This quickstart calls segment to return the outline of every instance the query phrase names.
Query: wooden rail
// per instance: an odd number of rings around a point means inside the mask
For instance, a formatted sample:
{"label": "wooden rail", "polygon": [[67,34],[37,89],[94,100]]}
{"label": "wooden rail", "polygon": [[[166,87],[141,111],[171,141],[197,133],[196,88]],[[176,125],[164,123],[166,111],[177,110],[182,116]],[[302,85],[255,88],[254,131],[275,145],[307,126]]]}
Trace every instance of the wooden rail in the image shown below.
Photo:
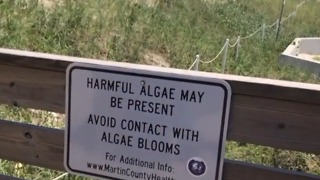
{"label": "wooden rail", "polygon": [[0,174],[0,179],[3,180],[24,180],[19,178],[9,176],[3,175]]}
{"label": "wooden rail", "polygon": [[[27,124],[8,121],[4,120],[0,120],[0,147],[5,147],[0,154],[1,158],[12,160],[56,170],[64,171],[63,162],[63,147],[64,145],[63,130],[41,127]],[[294,172],[256,165],[247,163],[228,160],[225,160],[224,176],[223,180],[254,180],[259,178],[259,180],[282,180],[286,179],[291,180],[319,180],[320,177],[297,172]]]}
{"label": "wooden rail", "polygon": [[[233,90],[228,133],[228,139],[243,142],[311,153],[320,154],[320,135],[319,131],[320,123],[320,85],[247,77],[211,73],[176,70],[173,73],[198,74],[204,76],[221,78],[229,82]],[[73,62],[103,63],[125,67],[131,65],[122,63],[110,62],[104,62],[97,60],[71,57],[5,49],[0,49],[0,103],[64,113],[65,91],[65,72],[68,65]],[[0,146],[5,148],[0,153],[0,158],[23,162],[53,169],[64,170],[62,165],[63,149],[63,130],[52,129],[5,121],[0,121]],[[224,179],[294,179],[320,179],[319,177],[309,175],[301,173],[296,173],[233,161],[226,161],[226,167],[224,173]],[[172,69],[140,65],[134,67],[167,72],[172,73]],[[22,152],[29,154],[27,158]]]}

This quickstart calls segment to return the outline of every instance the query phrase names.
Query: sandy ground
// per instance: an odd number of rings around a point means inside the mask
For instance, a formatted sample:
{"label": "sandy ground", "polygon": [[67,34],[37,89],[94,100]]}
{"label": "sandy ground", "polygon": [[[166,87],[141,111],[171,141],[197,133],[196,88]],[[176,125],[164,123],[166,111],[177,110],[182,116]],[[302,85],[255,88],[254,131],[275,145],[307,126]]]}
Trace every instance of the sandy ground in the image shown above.
{"label": "sandy ground", "polygon": [[[140,62],[143,64],[158,66],[163,67],[170,67],[170,63],[169,63],[168,59],[167,59],[161,55],[150,52],[148,52],[143,56],[143,60]],[[50,8],[54,7],[55,4],[61,0],[40,0],[40,1],[46,8]],[[155,6],[157,5],[159,0],[133,0],[133,3],[145,2],[150,6]],[[65,117],[64,118],[64,114],[56,113],[52,113],[53,119],[57,121],[63,121]],[[38,110],[31,110],[36,113],[41,112]]]}
{"label": "sandy ground", "polygon": [[[149,52],[143,56],[144,58],[141,63],[147,64],[150,65],[165,67],[170,67],[168,60],[161,55]],[[132,0],[133,3],[146,3],[150,6],[156,6],[160,0]],[[40,0],[40,1],[45,7],[50,8],[54,6],[57,2],[62,1],[60,0]]]}
{"label": "sandy ground", "polygon": [[38,1],[41,2],[44,6],[45,7],[49,8],[53,6],[56,2],[58,0],[42,0]]}

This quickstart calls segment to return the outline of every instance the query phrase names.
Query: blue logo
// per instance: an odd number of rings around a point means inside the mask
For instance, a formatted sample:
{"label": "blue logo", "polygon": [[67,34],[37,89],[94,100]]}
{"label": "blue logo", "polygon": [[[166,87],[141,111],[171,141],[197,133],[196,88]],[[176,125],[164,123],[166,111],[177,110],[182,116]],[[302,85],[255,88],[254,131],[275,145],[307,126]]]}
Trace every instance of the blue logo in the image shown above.
{"label": "blue logo", "polygon": [[192,158],[188,161],[188,165],[187,166],[188,170],[192,175],[197,176],[201,176],[205,174],[207,168],[205,163],[201,158],[195,157],[193,158]]}

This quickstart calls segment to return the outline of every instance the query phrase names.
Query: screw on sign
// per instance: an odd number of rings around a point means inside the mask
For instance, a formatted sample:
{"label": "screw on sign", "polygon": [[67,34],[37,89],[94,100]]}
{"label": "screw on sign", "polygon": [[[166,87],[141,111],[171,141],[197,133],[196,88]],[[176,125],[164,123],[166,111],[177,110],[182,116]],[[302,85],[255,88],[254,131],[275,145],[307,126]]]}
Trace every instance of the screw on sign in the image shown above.
{"label": "screw on sign", "polygon": [[176,180],[184,179],[193,180],[221,180],[222,175],[224,151],[231,98],[231,89],[228,83],[223,80],[214,78],[209,74],[172,69],[113,62],[101,62],[101,64],[73,63],[67,68],[66,105],[66,124],[64,160],[65,169],[70,173],[87,177],[105,179],[137,179]]}

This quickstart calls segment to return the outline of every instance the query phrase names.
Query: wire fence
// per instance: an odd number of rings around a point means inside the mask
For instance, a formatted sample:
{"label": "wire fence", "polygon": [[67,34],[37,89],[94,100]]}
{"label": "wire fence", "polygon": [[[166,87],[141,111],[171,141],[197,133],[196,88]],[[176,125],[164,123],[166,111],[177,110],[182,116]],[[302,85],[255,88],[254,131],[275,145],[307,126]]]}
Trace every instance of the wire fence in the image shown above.
{"label": "wire fence", "polygon": [[276,25],[276,31],[278,31],[280,27],[280,25],[293,17],[297,14],[299,8],[306,3],[307,0],[305,0],[298,4],[297,3],[295,10],[292,12],[287,16],[282,18],[281,22],[279,22],[280,20],[278,19],[273,23],[267,26],[264,22],[263,25],[257,29],[252,33],[244,37],[242,37],[238,36],[237,41],[232,44],[231,45],[229,39],[227,39],[219,52],[214,58],[208,61],[206,61],[200,60],[200,56],[196,54],[196,58],[190,67],[189,70],[193,69],[194,70],[198,71],[199,69],[199,63],[209,64],[219,58],[222,53],[224,54],[222,61],[222,73],[224,73],[227,59],[227,56],[228,48],[231,48],[236,47],[236,55],[235,59],[237,60],[239,55],[240,47],[240,42],[243,40],[249,39],[261,31],[262,31],[262,40],[263,38],[264,40],[265,36],[266,29],[275,27]]}

